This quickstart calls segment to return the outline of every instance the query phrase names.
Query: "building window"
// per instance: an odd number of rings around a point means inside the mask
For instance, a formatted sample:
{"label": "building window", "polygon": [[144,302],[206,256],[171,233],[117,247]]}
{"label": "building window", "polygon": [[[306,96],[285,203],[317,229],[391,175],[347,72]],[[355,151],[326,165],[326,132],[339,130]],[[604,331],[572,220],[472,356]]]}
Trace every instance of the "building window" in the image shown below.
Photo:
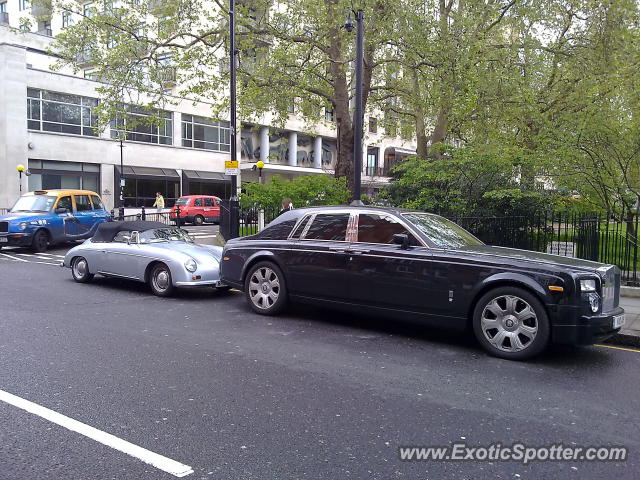
{"label": "building window", "polygon": [[4,2],[0,2],[0,13],[7,13],[7,3],[6,1]]}
{"label": "building window", "polygon": [[84,69],[83,74],[84,78],[87,79],[97,81],[99,77],[99,73],[98,69],[94,68]]}
{"label": "building window", "polygon": [[27,88],[28,129],[89,136],[97,136],[98,134],[95,128],[97,117],[92,110],[99,104],[97,99]]}
{"label": "building window", "polygon": [[378,153],[379,149],[376,147],[369,147],[367,151],[367,162],[365,172],[366,175],[371,176],[376,176],[382,173],[378,171],[378,159],[379,155]]}
{"label": "building window", "polygon": [[111,138],[118,138],[120,132],[126,133],[126,140],[167,145],[172,145],[173,120],[172,113],[164,110],[158,110],[153,117],[149,112],[138,107],[128,106],[126,114],[117,114],[116,119],[111,121]]}
{"label": "building window", "polygon": [[89,18],[93,17],[93,16],[95,12],[94,3],[92,2],[88,2],[90,3],[85,3],[83,6],[83,13],[85,17]]}
{"label": "building window", "polygon": [[28,184],[29,190],[56,189],[64,188],[77,189],[83,189],[98,192],[100,191],[100,165],[87,163],[55,161],[30,159],[28,163],[30,175],[28,178]]}
{"label": "building window", "polygon": [[205,118],[197,116],[182,114],[182,146],[187,147],[201,149],[230,152],[231,133],[229,122],[224,121],[214,122]]}
{"label": "building window", "polygon": [[19,0],[18,3],[20,12],[27,9],[30,8],[30,1],[28,0]]}
{"label": "building window", "polygon": [[73,25],[73,20],[71,12],[66,11],[62,13],[62,26],[65,28],[70,26]]}
{"label": "building window", "polygon": [[369,132],[374,134],[377,133],[377,118],[373,117],[369,117]]}
{"label": "building window", "polygon": [[329,122],[333,122],[335,121],[334,116],[334,112],[332,109],[328,108],[325,107],[325,121]]}

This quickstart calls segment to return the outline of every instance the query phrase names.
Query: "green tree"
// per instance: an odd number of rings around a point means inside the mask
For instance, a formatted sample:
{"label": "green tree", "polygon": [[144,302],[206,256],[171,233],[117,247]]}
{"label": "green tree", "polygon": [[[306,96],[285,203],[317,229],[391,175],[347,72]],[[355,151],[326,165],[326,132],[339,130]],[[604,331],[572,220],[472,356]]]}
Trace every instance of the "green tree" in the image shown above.
{"label": "green tree", "polygon": [[283,198],[290,198],[295,208],[323,205],[337,205],[346,204],[350,196],[350,192],[345,178],[334,178],[324,175],[307,175],[290,180],[286,180],[279,176],[271,177],[265,184],[253,183],[243,183],[243,192],[240,199],[242,206],[250,206],[256,204],[268,208],[279,208]]}

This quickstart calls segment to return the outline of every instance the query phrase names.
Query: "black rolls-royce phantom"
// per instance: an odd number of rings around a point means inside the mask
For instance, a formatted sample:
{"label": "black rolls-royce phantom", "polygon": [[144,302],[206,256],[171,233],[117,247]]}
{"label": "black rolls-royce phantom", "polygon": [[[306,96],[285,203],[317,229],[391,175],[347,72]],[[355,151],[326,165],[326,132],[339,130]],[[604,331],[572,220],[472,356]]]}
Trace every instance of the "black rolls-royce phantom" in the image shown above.
{"label": "black rolls-royce phantom", "polygon": [[455,223],[434,214],[367,207],[318,207],[293,210],[282,214],[258,234],[229,241],[224,248],[221,269],[222,281],[244,291],[249,304],[258,313],[272,315],[282,311],[288,301],[306,302],[420,320],[441,325],[471,328],[481,345],[493,355],[511,359],[524,359],[540,353],[549,343],[589,344],[601,341],[619,331],[624,321],[624,311],[619,306],[620,273],[617,267],[584,260],[515,249],[488,246]]}

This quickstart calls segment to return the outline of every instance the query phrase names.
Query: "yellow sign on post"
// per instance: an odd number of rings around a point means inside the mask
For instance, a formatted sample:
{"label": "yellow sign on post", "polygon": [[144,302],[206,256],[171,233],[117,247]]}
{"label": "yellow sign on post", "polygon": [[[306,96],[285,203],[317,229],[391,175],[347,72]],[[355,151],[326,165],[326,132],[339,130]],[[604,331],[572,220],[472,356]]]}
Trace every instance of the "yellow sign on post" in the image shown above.
{"label": "yellow sign on post", "polygon": [[238,175],[239,173],[239,163],[237,160],[233,161],[229,160],[231,161],[225,161],[225,175]]}

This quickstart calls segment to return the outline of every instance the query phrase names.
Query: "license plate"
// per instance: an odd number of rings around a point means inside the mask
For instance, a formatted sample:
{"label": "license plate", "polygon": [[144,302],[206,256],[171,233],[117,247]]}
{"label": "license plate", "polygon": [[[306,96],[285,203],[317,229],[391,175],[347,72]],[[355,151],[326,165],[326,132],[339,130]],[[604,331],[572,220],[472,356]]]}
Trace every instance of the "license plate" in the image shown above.
{"label": "license plate", "polygon": [[0,237],[0,243],[8,243],[8,237]]}
{"label": "license plate", "polygon": [[613,317],[613,328],[617,328],[622,327],[625,323],[625,315],[618,315]]}

